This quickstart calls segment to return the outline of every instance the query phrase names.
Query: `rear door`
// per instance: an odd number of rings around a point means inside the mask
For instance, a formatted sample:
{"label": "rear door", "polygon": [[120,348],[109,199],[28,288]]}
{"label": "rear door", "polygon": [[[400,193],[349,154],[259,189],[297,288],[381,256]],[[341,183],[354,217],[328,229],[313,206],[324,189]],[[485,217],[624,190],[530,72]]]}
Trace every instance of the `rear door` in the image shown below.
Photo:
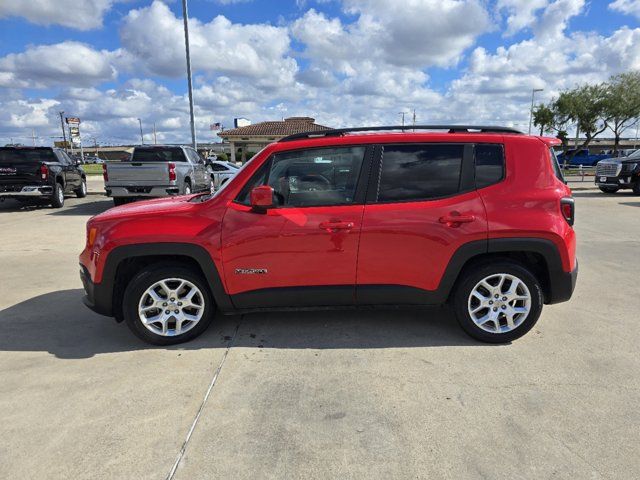
{"label": "rear door", "polygon": [[55,153],[62,168],[65,182],[65,190],[68,192],[77,189],[81,186],[81,176],[73,159],[62,150],[55,149]]}
{"label": "rear door", "polygon": [[8,147],[4,148],[0,148],[0,191],[17,191],[21,190],[23,186],[41,184],[40,167],[44,163],[57,161],[51,148],[19,148]]}
{"label": "rear door", "polygon": [[[294,306],[351,305],[354,301],[358,244],[364,206],[364,197],[370,164],[369,148],[361,146],[337,147],[299,150],[277,153],[265,162],[230,205],[224,217],[222,232],[222,253],[226,284],[236,306],[241,308]],[[262,213],[252,211],[249,201],[249,192],[256,186],[266,184],[274,187],[277,206]]]}
{"label": "rear door", "polygon": [[456,250],[471,242],[480,249],[486,249],[487,223],[484,206],[475,186],[473,144],[442,144],[424,143],[420,144],[390,144],[379,147],[371,181],[363,218],[357,269],[357,300],[359,304],[419,304],[440,303],[437,292],[445,270]]}

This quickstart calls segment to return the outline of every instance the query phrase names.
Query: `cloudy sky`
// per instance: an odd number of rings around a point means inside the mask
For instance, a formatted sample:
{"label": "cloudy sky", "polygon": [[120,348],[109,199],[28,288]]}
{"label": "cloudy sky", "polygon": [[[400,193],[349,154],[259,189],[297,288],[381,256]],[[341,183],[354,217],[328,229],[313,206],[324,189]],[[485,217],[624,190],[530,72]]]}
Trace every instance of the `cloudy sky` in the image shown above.
{"label": "cloudy sky", "polygon": [[[235,116],[257,121],[302,115],[315,117],[319,123],[333,127],[400,123],[399,112],[416,110],[418,123],[468,122],[511,125],[527,130],[531,88],[543,88],[540,100],[549,100],[561,90],[581,83],[601,81],[616,73],[640,68],[640,0],[295,0],[189,0],[194,94],[199,141],[212,141],[215,137],[208,126],[215,121],[230,127]],[[60,132],[58,110],[81,118],[84,144],[138,142],[138,118],[142,119],[147,138],[155,121],[160,142],[188,142],[190,137],[185,74],[184,43],[180,0],[32,0],[0,1],[0,145],[12,141],[31,145],[34,131],[39,144],[50,144]]]}

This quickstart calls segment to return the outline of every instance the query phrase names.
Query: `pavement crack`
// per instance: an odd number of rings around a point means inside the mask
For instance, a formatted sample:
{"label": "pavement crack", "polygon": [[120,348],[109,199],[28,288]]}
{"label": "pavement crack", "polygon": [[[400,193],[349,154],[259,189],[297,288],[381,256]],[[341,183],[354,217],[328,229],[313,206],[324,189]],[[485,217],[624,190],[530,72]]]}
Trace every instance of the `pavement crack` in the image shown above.
{"label": "pavement crack", "polygon": [[243,317],[241,316],[240,320],[235,329],[234,333],[229,342],[222,358],[214,373],[207,390],[200,405],[189,430],[171,470],[165,480],[173,480],[182,459],[204,408],[211,393],[216,383],[222,368],[225,362],[229,352],[233,345],[242,322]]}

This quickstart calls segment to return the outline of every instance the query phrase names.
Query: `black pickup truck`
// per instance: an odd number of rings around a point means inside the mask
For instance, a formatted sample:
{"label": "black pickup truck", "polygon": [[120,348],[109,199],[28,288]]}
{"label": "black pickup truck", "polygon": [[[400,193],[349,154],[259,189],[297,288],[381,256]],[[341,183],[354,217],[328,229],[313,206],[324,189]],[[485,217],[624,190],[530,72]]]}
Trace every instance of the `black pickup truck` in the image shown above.
{"label": "black pickup truck", "polygon": [[65,194],[74,194],[81,199],[87,195],[86,177],[82,168],[61,149],[48,147],[0,147],[0,201],[9,198],[15,199],[23,203],[34,203],[49,204],[55,208],[63,207]]}

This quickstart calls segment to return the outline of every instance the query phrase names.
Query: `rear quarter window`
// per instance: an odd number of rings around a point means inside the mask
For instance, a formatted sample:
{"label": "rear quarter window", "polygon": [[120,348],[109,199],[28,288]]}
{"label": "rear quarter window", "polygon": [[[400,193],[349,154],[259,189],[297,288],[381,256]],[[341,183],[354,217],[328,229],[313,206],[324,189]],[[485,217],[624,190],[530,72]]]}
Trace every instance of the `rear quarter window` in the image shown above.
{"label": "rear quarter window", "polygon": [[186,162],[187,160],[181,148],[175,147],[176,148],[169,147],[171,148],[136,148],[130,161],[135,163],[140,162]]}
{"label": "rear quarter window", "polygon": [[495,144],[477,144],[475,147],[475,166],[476,188],[483,188],[499,182],[504,178],[505,160],[503,145]]}

